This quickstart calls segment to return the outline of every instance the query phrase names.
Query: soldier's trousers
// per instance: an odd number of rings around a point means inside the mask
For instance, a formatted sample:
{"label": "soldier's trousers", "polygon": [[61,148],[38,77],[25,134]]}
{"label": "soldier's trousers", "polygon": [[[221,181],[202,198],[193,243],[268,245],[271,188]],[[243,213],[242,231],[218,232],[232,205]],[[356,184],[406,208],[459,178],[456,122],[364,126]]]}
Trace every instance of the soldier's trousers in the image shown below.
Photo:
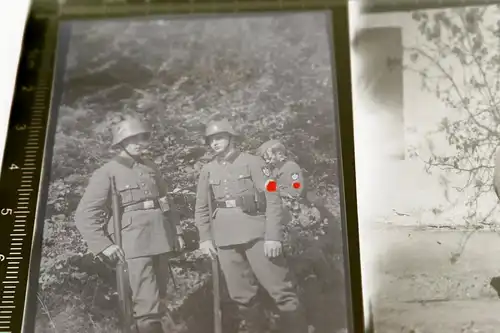
{"label": "soldier's trousers", "polygon": [[282,331],[288,333],[307,333],[307,327],[303,310],[299,301],[293,277],[287,266],[285,257],[282,255],[276,258],[267,258],[264,253],[264,240],[258,240],[240,245],[219,248],[218,252],[221,269],[224,275],[228,291],[231,298],[238,306],[244,318],[251,327],[248,332],[262,332],[263,318],[260,307],[256,302],[259,284],[267,291],[274,301],[281,313]]}
{"label": "soldier's trousers", "polygon": [[162,333],[161,322],[166,310],[165,303],[169,273],[168,264],[169,254],[155,255],[157,256],[135,258],[127,260],[129,271],[129,279],[132,292],[132,299],[134,315],[139,333]]}

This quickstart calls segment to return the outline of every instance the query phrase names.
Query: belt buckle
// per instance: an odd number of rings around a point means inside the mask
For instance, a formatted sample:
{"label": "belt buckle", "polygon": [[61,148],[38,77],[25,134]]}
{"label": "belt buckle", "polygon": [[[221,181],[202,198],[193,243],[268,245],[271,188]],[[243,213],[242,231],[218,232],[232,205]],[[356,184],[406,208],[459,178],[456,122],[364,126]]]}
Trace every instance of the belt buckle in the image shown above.
{"label": "belt buckle", "polygon": [[235,208],[236,206],[236,200],[232,199],[234,200],[226,200],[225,203],[227,208]]}
{"label": "belt buckle", "polygon": [[143,204],[144,209],[150,209],[154,208],[154,201],[150,200],[146,201]]}

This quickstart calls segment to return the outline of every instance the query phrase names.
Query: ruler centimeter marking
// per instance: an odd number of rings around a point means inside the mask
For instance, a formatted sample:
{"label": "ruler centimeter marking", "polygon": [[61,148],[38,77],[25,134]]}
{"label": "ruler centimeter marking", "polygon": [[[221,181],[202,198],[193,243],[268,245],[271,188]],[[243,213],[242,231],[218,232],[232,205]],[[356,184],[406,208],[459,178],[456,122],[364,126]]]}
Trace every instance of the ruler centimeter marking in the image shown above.
{"label": "ruler centimeter marking", "polygon": [[[16,333],[22,331],[26,301],[26,294],[29,276],[32,239],[34,232],[38,191],[40,183],[46,124],[50,102],[50,86],[52,81],[53,49],[54,19],[37,20],[29,16],[25,34],[24,46],[26,50],[22,56],[12,109],[2,174],[2,193],[8,194],[12,201],[0,208],[1,219],[9,219],[11,228],[2,239],[4,253],[0,253],[0,265],[2,276],[0,276],[0,333]],[[20,152],[18,146],[24,147]],[[25,104],[27,100],[31,104]]]}
{"label": "ruler centimeter marking", "polygon": [[[20,260],[23,260],[22,248],[26,235],[25,231],[26,215],[23,215],[23,218],[19,218],[19,214],[30,214],[31,212],[28,207],[24,202],[30,201],[33,190],[33,177],[29,175],[29,170],[36,170],[35,163],[37,154],[36,153],[40,145],[40,131],[34,131],[32,126],[28,128],[28,138],[24,148],[25,156],[23,166],[21,169],[21,178],[27,178],[19,187],[17,192],[26,192],[26,194],[22,193],[18,193],[18,202],[16,210],[14,212],[18,217],[15,218],[13,231],[11,234],[12,240],[9,253],[6,258],[7,262],[6,276],[2,282],[3,288],[0,300],[0,311],[3,313],[12,313],[12,310],[6,310],[13,308],[17,285],[20,283],[19,274],[19,270]],[[0,329],[10,329],[12,317],[10,314],[5,316],[0,316]],[[32,109],[33,113],[40,107],[44,107],[47,105],[45,99],[45,94],[37,95],[35,104]],[[31,125],[41,125],[42,118],[38,116],[32,118]],[[38,87],[44,87],[45,83],[42,76],[38,83]],[[27,148],[35,148],[34,153],[33,150]]]}

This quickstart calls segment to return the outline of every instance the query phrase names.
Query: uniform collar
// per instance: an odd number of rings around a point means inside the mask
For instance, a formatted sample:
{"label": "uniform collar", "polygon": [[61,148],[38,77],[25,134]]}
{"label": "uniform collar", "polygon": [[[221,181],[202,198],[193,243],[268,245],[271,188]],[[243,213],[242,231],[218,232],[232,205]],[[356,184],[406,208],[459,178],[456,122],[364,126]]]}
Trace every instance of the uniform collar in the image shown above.
{"label": "uniform collar", "polygon": [[228,152],[225,156],[221,156],[217,158],[218,162],[226,162],[231,163],[239,156],[240,152],[238,149],[234,148]]}
{"label": "uniform collar", "polygon": [[[114,160],[123,165],[131,169],[136,162],[136,160],[133,158],[129,156],[125,156],[119,155],[115,157]],[[136,157],[137,161],[140,161],[141,161],[139,157]]]}

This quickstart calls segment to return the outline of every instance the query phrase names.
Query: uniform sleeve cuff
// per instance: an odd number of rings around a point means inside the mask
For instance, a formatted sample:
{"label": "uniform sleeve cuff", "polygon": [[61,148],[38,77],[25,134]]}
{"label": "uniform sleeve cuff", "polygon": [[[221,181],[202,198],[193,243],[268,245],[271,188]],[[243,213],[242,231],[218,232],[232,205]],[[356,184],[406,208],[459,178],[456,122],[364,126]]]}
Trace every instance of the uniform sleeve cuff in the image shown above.
{"label": "uniform sleeve cuff", "polygon": [[94,255],[98,255],[100,254],[109,247],[113,245],[114,245],[114,243],[108,240],[99,245],[101,246],[93,246],[91,249],[89,245],[89,248]]}
{"label": "uniform sleeve cuff", "polygon": [[265,240],[268,241],[277,241],[281,242],[285,239],[284,238],[283,236],[279,236],[275,234],[273,235],[265,236]]}

